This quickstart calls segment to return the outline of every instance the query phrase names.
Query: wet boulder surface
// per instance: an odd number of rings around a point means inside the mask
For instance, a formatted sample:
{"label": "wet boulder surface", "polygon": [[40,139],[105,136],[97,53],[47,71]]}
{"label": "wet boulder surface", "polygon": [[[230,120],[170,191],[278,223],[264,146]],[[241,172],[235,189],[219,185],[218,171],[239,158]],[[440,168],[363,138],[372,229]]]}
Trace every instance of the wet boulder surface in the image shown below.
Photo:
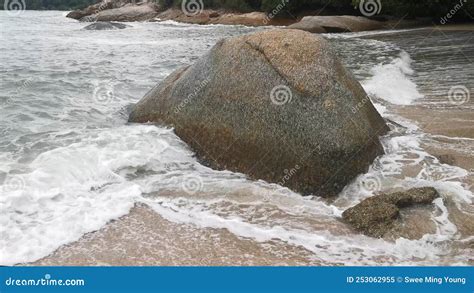
{"label": "wet boulder surface", "polygon": [[364,173],[378,155],[384,152],[378,137],[387,132],[388,126],[373,106],[360,84],[342,64],[327,40],[320,36],[299,30],[275,29],[221,40],[205,55],[192,65],[178,69],[146,94],[133,108],[128,121],[142,123],[151,122],[174,127],[176,134],[194,150],[199,160],[204,164],[218,170],[229,170],[246,174],[250,179],[260,179],[285,186],[302,194],[312,194],[322,196],[334,196],[359,174]]}

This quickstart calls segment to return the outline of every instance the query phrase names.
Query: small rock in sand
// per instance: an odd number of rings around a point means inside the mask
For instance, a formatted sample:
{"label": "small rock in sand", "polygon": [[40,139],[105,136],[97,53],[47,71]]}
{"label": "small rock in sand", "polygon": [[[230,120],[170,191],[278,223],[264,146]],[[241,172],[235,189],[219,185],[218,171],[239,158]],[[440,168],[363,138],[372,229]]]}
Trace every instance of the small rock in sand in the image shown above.
{"label": "small rock in sand", "polygon": [[366,235],[374,237],[383,237],[393,226],[395,220],[399,218],[400,208],[404,208],[416,205],[432,203],[439,195],[435,188],[428,187],[410,189],[406,191],[387,194],[383,194],[371,197],[364,200],[355,206],[348,209],[343,212],[343,220],[359,231]]}

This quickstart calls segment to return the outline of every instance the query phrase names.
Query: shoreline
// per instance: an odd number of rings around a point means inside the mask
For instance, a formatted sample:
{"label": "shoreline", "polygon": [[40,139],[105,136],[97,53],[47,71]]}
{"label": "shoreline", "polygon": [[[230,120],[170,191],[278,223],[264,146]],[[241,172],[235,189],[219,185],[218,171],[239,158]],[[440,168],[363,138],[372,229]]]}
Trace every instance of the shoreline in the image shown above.
{"label": "shoreline", "polygon": [[174,21],[182,23],[206,25],[215,24],[227,25],[264,26],[280,26],[304,30],[315,33],[346,32],[354,32],[384,29],[405,29],[433,25],[432,21],[426,18],[418,18],[408,19],[389,16],[379,16],[375,18],[369,18],[346,11],[329,10],[322,8],[314,10],[304,10],[294,15],[282,17],[275,12],[265,12],[256,10],[248,12],[242,12],[226,9],[197,9],[190,12],[174,7],[164,9],[155,4],[145,3],[135,5],[113,6],[104,6],[98,3],[79,10],[70,11],[66,16],[83,22],[94,22],[99,21],[108,22],[112,21],[121,22],[129,22],[144,21],[149,22]]}
{"label": "shoreline", "polygon": [[[204,9],[195,15],[187,15],[180,9],[173,7],[152,12],[146,10],[138,13],[132,10],[138,8],[143,10],[144,5],[107,9],[90,14],[80,14],[76,11],[69,11],[66,17],[75,19],[83,23],[106,22],[121,22],[125,23],[136,22],[156,22],[173,21],[185,24],[212,25],[241,25],[251,27],[270,26],[302,30],[314,33],[331,33],[398,30],[411,29],[433,29],[441,31],[474,31],[474,23],[460,23],[440,24],[425,18],[410,19],[396,18],[388,16],[375,19],[362,16],[335,14],[329,14],[319,15],[320,11],[305,11],[301,12],[293,18],[285,17],[268,17],[272,15],[261,11],[239,12],[222,9]],[[120,9],[124,10],[117,14],[111,12]],[[132,9],[131,13],[126,9]],[[89,7],[80,11],[88,10]],[[106,16],[101,16],[103,12]]]}
{"label": "shoreline", "polygon": [[312,253],[301,247],[296,247],[277,240],[265,242],[257,242],[252,239],[241,238],[222,228],[203,228],[187,224],[181,224],[168,221],[147,205],[138,203],[132,208],[128,214],[117,219],[112,220],[99,230],[85,234],[78,240],[60,247],[48,256],[34,262],[18,265],[22,266],[107,266],[200,266],[293,266],[322,265],[313,259]]}

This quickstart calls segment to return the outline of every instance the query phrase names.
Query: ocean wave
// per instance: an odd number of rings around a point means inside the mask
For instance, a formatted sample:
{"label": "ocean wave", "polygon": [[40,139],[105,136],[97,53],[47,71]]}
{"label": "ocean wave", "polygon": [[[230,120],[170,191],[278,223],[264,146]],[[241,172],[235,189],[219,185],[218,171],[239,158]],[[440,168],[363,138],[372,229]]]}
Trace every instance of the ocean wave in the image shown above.
{"label": "ocean wave", "polygon": [[363,87],[367,92],[393,104],[400,105],[407,105],[411,104],[416,100],[423,98],[423,95],[418,91],[415,83],[410,80],[409,76],[414,74],[414,72],[410,65],[412,61],[408,53],[402,51],[399,57],[395,59],[389,64],[379,64],[371,69],[372,77],[367,80],[362,82]]}

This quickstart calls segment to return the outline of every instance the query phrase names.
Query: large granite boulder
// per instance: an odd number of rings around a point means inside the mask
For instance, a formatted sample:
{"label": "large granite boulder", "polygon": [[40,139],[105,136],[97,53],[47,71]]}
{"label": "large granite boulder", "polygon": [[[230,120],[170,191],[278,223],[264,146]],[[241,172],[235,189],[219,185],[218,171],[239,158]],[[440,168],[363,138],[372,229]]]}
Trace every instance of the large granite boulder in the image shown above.
{"label": "large granite boulder", "polygon": [[348,209],[343,212],[343,220],[359,231],[369,236],[376,237],[382,237],[393,228],[395,222],[399,217],[400,213],[400,209],[416,205],[429,204],[440,195],[433,187],[424,187],[422,188],[415,188],[402,192],[397,192],[389,194],[382,194],[367,198],[355,206]]}
{"label": "large granite boulder", "polygon": [[384,27],[384,23],[379,21],[371,20],[367,18],[360,16],[356,16],[345,15],[341,16],[306,16],[300,21],[287,27],[293,29],[298,29],[314,33],[324,33],[347,32],[354,32],[372,30],[381,29]]}
{"label": "large granite boulder", "polygon": [[174,127],[176,132],[196,153],[201,162],[216,169],[225,169],[244,173],[254,179],[261,179],[288,187],[300,193],[327,196],[335,195],[358,174],[365,172],[376,156],[384,152],[378,138],[388,130],[384,121],[372,105],[363,89],[350,72],[345,69],[327,40],[319,36],[298,30],[277,29],[221,40],[210,51],[193,65],[178,69],[155,87],[132,109],[129,122],[153,122]]}

